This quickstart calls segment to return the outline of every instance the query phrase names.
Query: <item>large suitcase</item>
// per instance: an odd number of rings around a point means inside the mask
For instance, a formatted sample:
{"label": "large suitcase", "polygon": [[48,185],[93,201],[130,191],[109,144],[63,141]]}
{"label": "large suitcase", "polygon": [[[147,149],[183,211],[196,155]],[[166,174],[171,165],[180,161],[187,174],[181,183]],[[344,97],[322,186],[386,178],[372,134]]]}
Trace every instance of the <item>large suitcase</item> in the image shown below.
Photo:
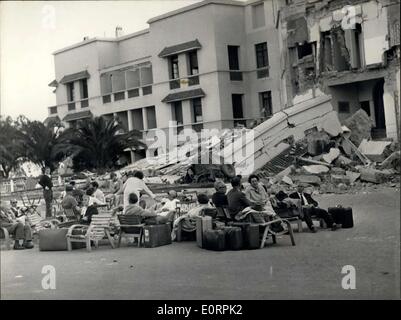
{"label": "large suitcase", "polygon": [[203,217],[196,217],[196,237],[197,245],[202,248],[203,246],[203,236],[205,231],[207,230],[211,230],[212,228],[212,218],[209,216],[205,216]]}
{"label": "large suitcase", "polygon": [[260,246],[260,229],[258,225],[254,224],[247,223],[241,222],[233,222],[229,224],[231,225],[230,226],[240,227],[242,232],[243,244],[243,248],[248,249],[258,249]]}
{"label": "large suitcase", "polygon": [[241,250],[243,247],[243,241],[242,232],[240,227],[229,226],[224,228],[226,239],[225,238],[226,244],[226,249],[231,250]]}
{"label": "large suitcase", "polygon": [[169,224],[161,224],[157,225],[150,225],[144,226],[144,247],[150,248],[167,245],[172,243],[171,234],[171,228]]}
{"label": "large suitcase", "polygon": [[332,215],[333,219],[336,224],[341,224],[342,228],[352,228],[354,225],[352,208],[350,207],[330,207],[329,209],[328,207],[328,212]]}
{"label": "large suitcase", "polygon": [[225,231],[223,230],[206,230],[204,234],[204,241],[203,246],[205,249],[217,251],[224,251],[226,247],[225,238],[226,238]]}
{"label": "large suitcase", "polygon": [[67,228],[62,228],[60,229],[43,229],[39,231],[39,250],[42,251],[62,251],[67,250],[67,239],[66,237],[68,230]]}

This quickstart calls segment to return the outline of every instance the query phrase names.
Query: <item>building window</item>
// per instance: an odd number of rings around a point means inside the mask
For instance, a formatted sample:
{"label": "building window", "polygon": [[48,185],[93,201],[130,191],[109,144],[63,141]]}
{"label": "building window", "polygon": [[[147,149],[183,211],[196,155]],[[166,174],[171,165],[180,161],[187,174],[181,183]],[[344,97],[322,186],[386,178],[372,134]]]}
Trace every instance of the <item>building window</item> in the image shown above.
{"label": "building window", "polygon": [[273,115],[272,106],[272,100],[271,91],[267,91],[259,93],[259,98],[261,111],[261,115],[263,119],[269,118]]}
{"label": "building window", "polygon": [[365,111],[368,115],[370,118],[371,114],[370,105],[370,101],[361,101],[360,104],[360,108]]}
{"label": "building window", "polygon": [[50,114],[57,114],[57,106],[53,106],[55,107],[50,107]]}
{"label": "building window", "polygon": [[146,112],[147,120],[147,127],[148,129],[152,129],[157,128],[156,116],[155,107],[156,106],[150,106],[152,107],[147,107],[145,108]]}
{"label": "building window", "polygon": [[[169,73],[170,79],[178,79],[179,77],[179,70],[178,59],[178,55],[174,55],[169,58]],[[170,89],[173,89],[180,88],[180,81],[178,80],[173,80],[175,81],[170,81]]]}
{"label": "building window", "polygon": [[67,100],[68,102],[73,101],[75,101],[75,97],[74,82],[71,82],[66,84],[67,88]]}
{"label": "building window", "polygon": [[199,83],[199,76],[197,76],[199,72],[198,61],[197,55],[197,51],[195,50],[196,51],[192,51],[187,54],[187,58],[189,74],[192,77],[189,77],[189,81],[188,86],[200,84]]}
{"label": "building window", "polygon": [[122,92],[114,93],[114,101],[124,100],[125,98],[125,91]]}
{"label": "building window", "polygon": [[110,95],[106,95],[102,96],[103,104],[110,103],[111,101],[111,95],[109,94]]}
{"label": "building window", "polygon": [[143,130],[144,128],[143,120],[143,116],[142,109],[140,108],[138,109],[136,109],[132,110],[132,116],[133,128],[137,130]]}
{"label": "building window", "polygon": [[232,102],[233,118],[235,119],[239,119],[244,118],[243,115],[243,108],[242,99],[243,95],[241,94],[232,94]]}
{"label": "building window", "polygon": [[172,119],[177,122],[177,125],[182,125],[183,123],[182,103],[181,101],[176,101],[178,102],[173,102],[171,106],[172,106]]}
{"label": "building window", "polygon": [[254,29],[259,28],[265,26],[265,20],[264,3],[260,3],[260,4],[252,6],[252,17],[253,27]]}
{"label": "building window", "polygon": [[230,80],[233,81],[242,81],[242,72],[238,71],[231,71],[234,70],[240,70],[239,63],[239,46],[235,46],[229,45],[228,47],[227,45],[228,51],[229,68],[230,72]]}
{"label": "building window", "polygon": [[193,123],[202,122],[203,120],[202,109],[201,98],[194,98],[196,99],[192,99],[193,120],[195,122]]}
{"label": "building window", "polygon": [[84,79],[80,80],[80,89],[81,99],[87,99],[88,97],[88,92],[87,79]]}
{"label": "building window", "polygon": [[339,113],[350,113],[350,103],[348,102],[338,102],[338,109]]}
{"label": "building window", "polygon": [[143,95],[147,95],[152,94],[152,86],[145,86],[147,87],[143,87],[142,90]]}
{"label": "building window", "polygon": [[268,77],[269,75],[269,69],[268,53],[267,44],[268,43],[264,42],[255,45],[256,60],[257,74],[257,78],[261,78]]}
{"label": "building window", "polygon": [[128,98],[131,98],[139,96],[139,89],[130,89],[132,90],[128,90]]}

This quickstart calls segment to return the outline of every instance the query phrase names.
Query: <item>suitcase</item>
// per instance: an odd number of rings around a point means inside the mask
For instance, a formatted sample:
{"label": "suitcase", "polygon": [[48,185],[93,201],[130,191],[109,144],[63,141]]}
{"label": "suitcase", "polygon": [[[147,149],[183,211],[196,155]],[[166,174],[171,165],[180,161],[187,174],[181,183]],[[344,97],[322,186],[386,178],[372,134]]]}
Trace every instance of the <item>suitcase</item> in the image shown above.
{"label": "suitcase", "polygon": [[205,249],[217,251],[224,251],[226,247],[225,238],[226,238],[225,231],[223,230],[206,230],[204,234],[204,241],[203,245]]}
{"label": "suitcase", "polygon": [[211,230],[212,228],[212,218],[209,216],[205,216],[203,217],[196,217],[196,238],[197,244],[201,249],[203,246],[203,236],[205,231],[207,230]]}
{"label": "suitcase", "polygon": [[172,243],[171,234],[171,226],[168,224],[159,224],[157,225],[150,225],[144,226],[144,247],[149,248],[157,247],[167,245]]}
{"label": "suitcase", "polygon": [[354,225],[352,208],[350,207],[330,207],[329,209],[328,207],[328,212],[332,215],[333,219],[336,224],[341,224],[342,228],[352,228]]}
{"label": "suitcase", "polygon": [[62,251],[67,250],[67,241],[66,237],[68,230],[67,228],[62,228],[60,229],[43,229],[39,231],[39,250],[42,251]]}
{"label": "suitcase", "polygon": [[231,225],[230,226],[240,227],[242,232],[243,244],[243,248],[246,249],[258,249],[260,246],[260,229],[258,225],[254,224],[239,222],[233,222],[229,224]]}
{"label": "suitcase", "polygon": [[243,240],[241,228],[239,227],[229,226],[231,227],[226,227],[223,229],[225,233],[226,239],[225,238],[226,244],[226,248],[229,250],[241,250],[243,247]]}

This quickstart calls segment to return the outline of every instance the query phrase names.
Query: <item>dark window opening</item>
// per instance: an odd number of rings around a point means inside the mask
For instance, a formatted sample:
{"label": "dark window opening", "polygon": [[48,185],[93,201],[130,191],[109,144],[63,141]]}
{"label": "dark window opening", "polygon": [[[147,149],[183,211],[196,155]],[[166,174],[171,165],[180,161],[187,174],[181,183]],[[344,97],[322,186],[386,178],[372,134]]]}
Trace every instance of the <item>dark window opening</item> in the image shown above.
{"label": "dark window opening", "polygon": [[305,44],[297,46],[298,55],[298,59],[301,59],[305,57],[313,54],[313,44],[311,43],[305,43]]}
{"label": "dark window opening", "polygon": [[350,103],[348,102],[338,102],[338,112],[341,113],[350,113]]}
{"label": "dark window opening", "polygon": [[54,107],[50,107],[50,114],[56,114],[57,112],[57,107],[56,106]]}
{"label": "dark window opening", "polygon": [[80,80],[81,95],[81,99],[87,99],[88,97],[88,92],[87,79],[84,79]]}
{"label": "dark window opening", "polygon": [[143,87],[142,90],[143,95],[147,95],[152,94],[152,86],[145,86],[147,87]]}
{"label": "dark window opening", "polygon": [[255,45],[256,60],[257,74],[257,78],[264,78],[269,76],[269,72],[268,67],[269,67],[268,54],[267,44],[265,41],[264,43],[260,43]]}
{"label": "dark window opening", "polygon": [[233,117],[234,119],[243,118],[243,111],[242,94],[232,94],[232,103]]}
{"label": "dark window opening", "polygon": [[177,122],[177,125],[182,125],[183,123],[182,103],[181,101],[177,101],[177,102],[172,103],[172,119]]}
{"label": "dark window opening", "polygon": [[157,128],[157,127],[156,117],[155,106],[150,106],[152,107],[148,107],[144,110],[146,110],[147,121],[148,129],[152,129]]}
{"label": "dark window opening", "polygon": [[74,83],[72,82],[66,84],[67,88],[67,101],[75,101],[75,96]]}
{"label": "dark window opening", "polygon": [[201,122],[203,121],[202,107],[201,98],[192,99],[192,101],[193,119],[194,123]]}
{"label": "dark window opening", "polygon": [[239,46],[233,46],[229,45],[228,48],[229,67],[229,70],[239,70],[239,53],[238,55],[239,50]]}
{"label": "dark window opening", "polygon": [[114,93],[114,101],[124,100],[125,98],[125,92],[117,92],[119,93]]}
{"label": "dark window opening", "polygon": [[170,57],[170,79],[175,79],[179,78],[179,72],[178,59],[178,55],[175,55]]}
{"label": "dark window opening", "polygon": [[196,75],[199,73],[198,60],[197,55],[197,51],[192,51],[187,54],[188,59],[188,62],[190,75]]}
{"label": "dark window opening", "polygon": [[111,101],[111,95],[104,95],[102,98],[104,104],[112,102]]}
{"label": "dark window opening", "polygon": [[131,98],[139,96],[139,89],[130,89],[132,90],[128,90],[128,98]]}
{"label": "dark window opening", "polygon": [[369,116],[371,116],[370,105],[370,101],[361,101],[360,104],[360,108],[365,111],[368,115]]}
{"label": "dark window opening", "polygon": [[263,92],[259,93],[260,104],[261,110],[261,115],[264,119],[269,118],[273,115],[272,104],[272,100],[271,91],[265,91],[267,92]]}

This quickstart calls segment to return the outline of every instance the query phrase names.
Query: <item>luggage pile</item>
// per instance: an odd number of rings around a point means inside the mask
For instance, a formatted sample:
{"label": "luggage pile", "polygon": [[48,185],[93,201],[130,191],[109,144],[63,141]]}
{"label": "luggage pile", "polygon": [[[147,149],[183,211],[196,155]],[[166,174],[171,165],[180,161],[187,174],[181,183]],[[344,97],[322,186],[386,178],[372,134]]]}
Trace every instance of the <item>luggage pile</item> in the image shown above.
{"label": "luggage pile", "polygon": [[258,249],[260,246],[260,236],[259,225],[245,222],[230,222],[226,223],[212,217],[214,213],[210,212],[196,218],[196,238],[198,246],[204,249],[218,251],[252,249]]}

